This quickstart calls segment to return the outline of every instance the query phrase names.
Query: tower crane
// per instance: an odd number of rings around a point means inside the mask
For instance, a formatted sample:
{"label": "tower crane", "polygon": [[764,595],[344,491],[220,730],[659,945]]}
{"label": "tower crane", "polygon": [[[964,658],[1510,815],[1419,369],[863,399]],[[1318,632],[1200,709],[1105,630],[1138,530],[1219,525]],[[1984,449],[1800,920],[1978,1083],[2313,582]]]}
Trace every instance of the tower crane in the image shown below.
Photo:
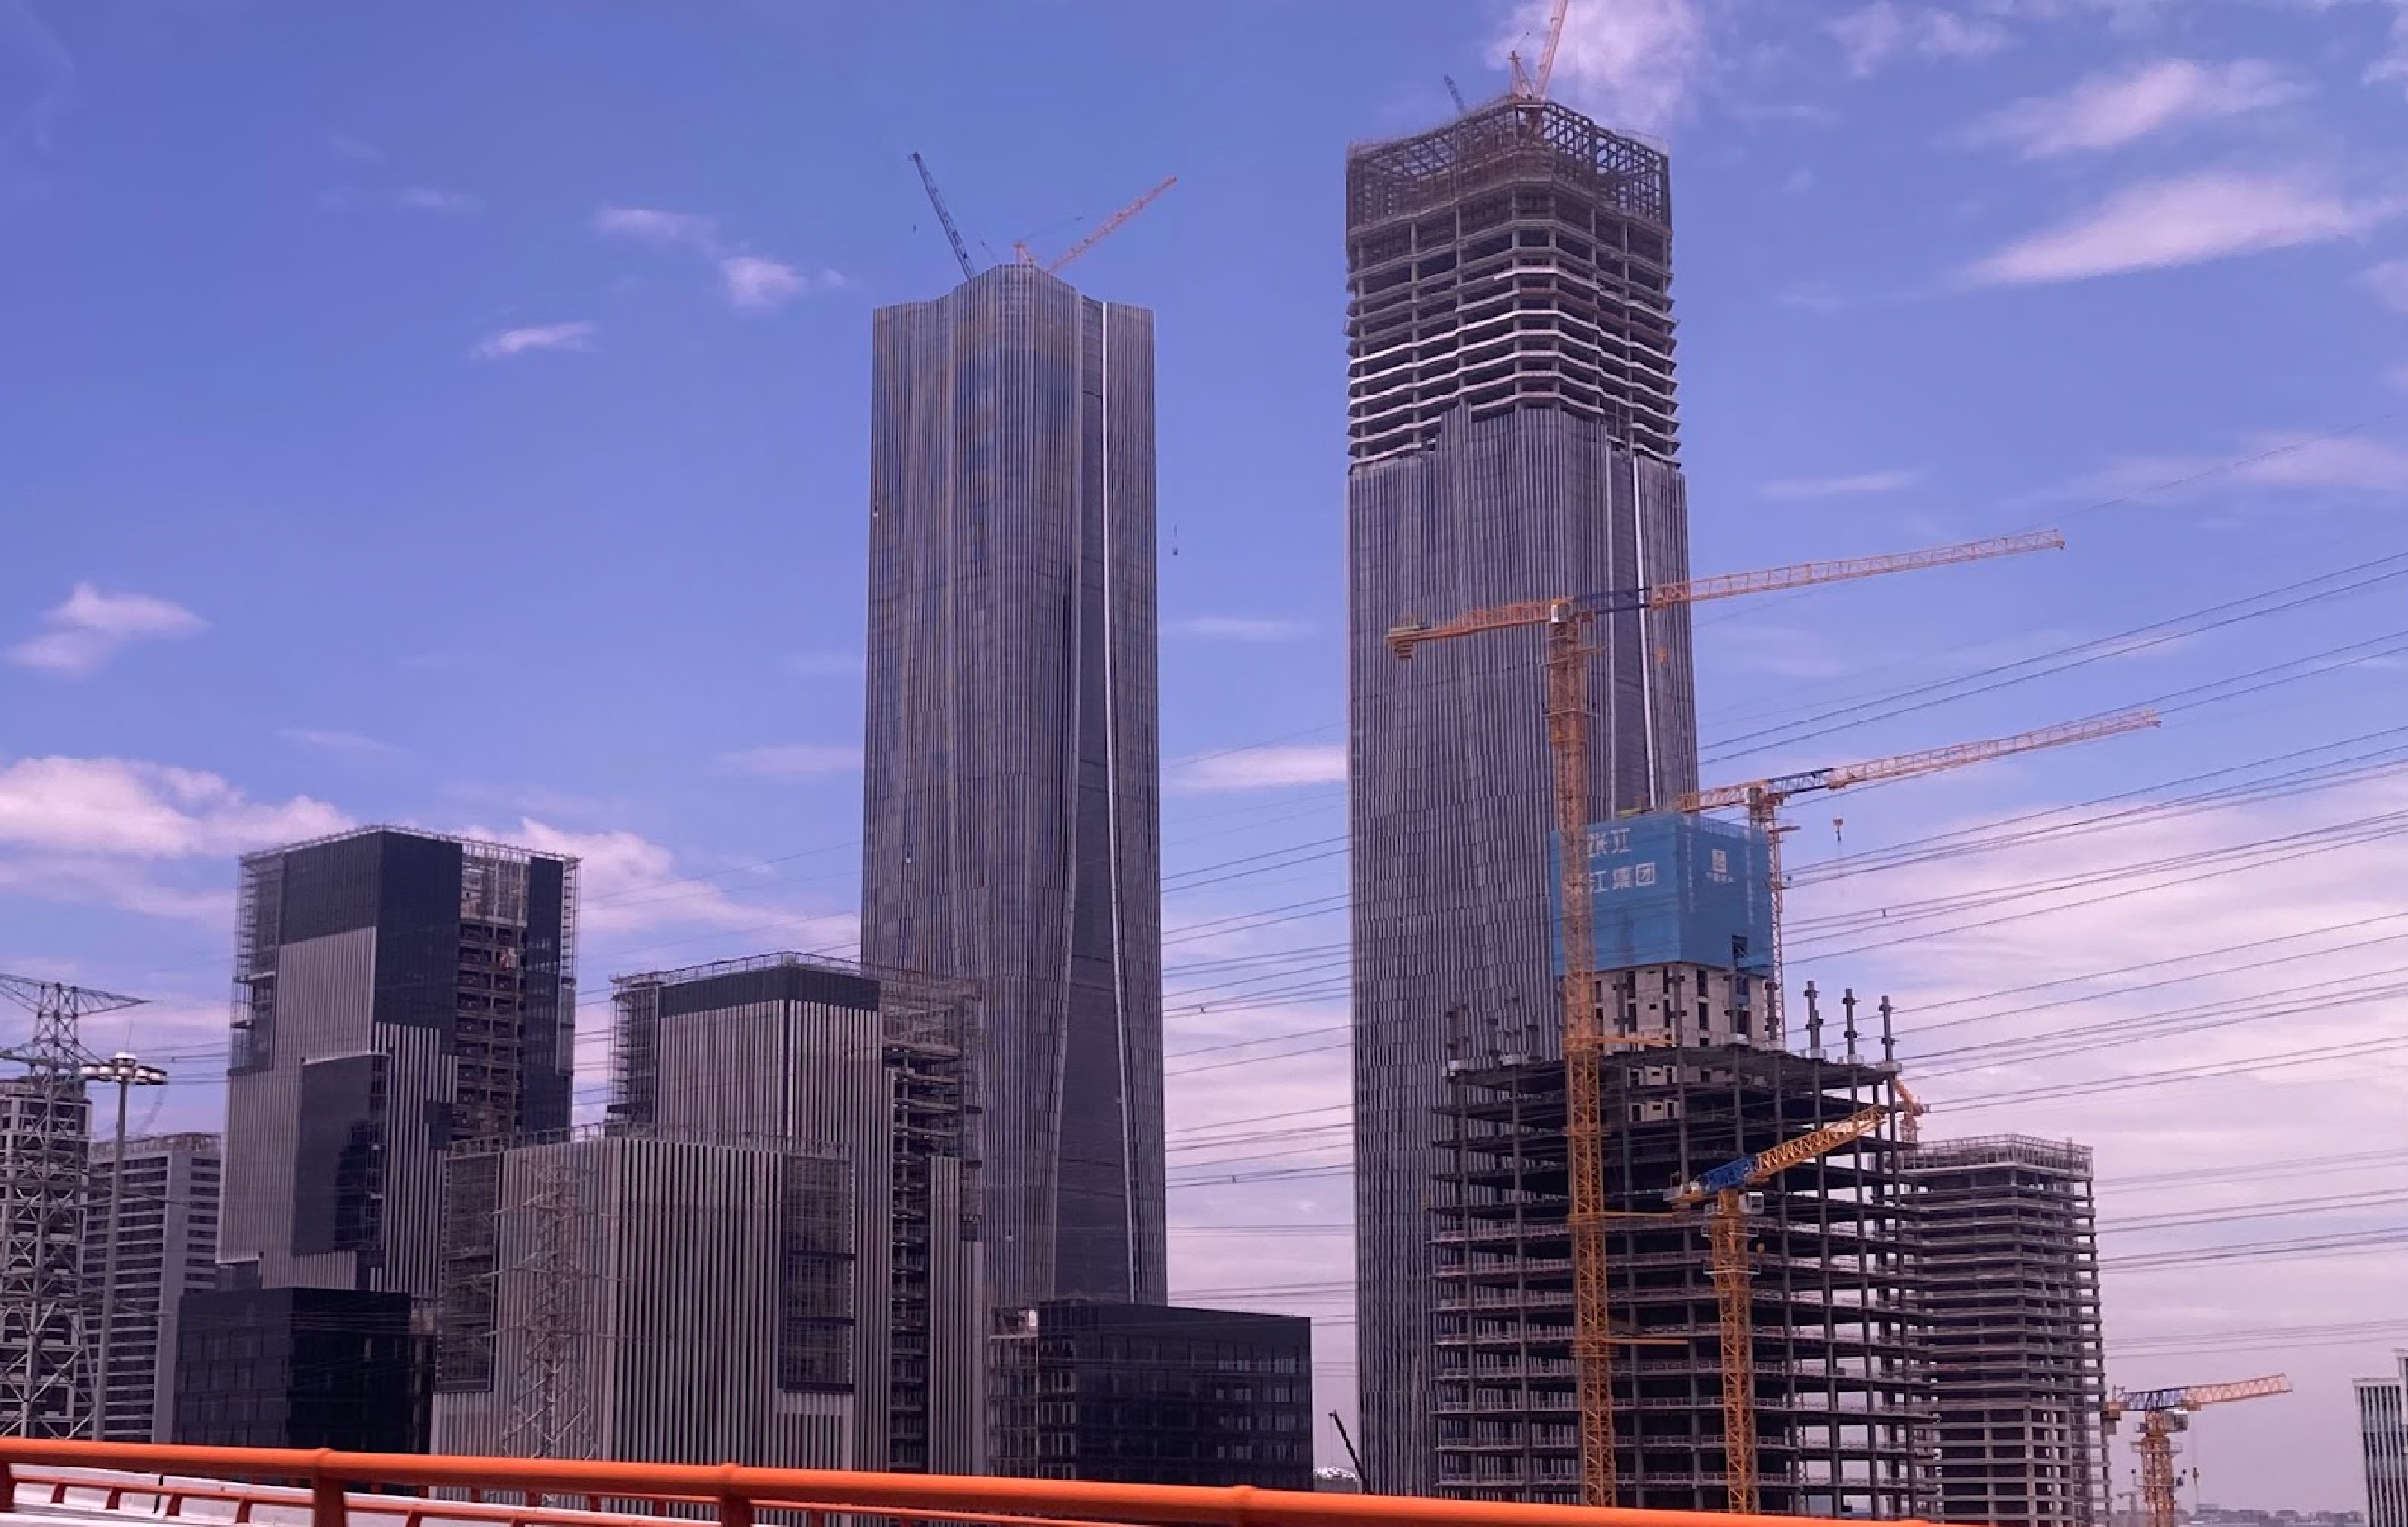
{"label": "tower crane", "polygon": [[[1060,255],[1042,266],[1049,273],[1055,273],[1082,256],[1134,218],[1178,182],[1177,177],[1171,175],[1112,214]],[[1038,264],[1041,263],[1025,242],[1022,241],[1014,245],[1016,259],[1023,264]]]}
{"label": "tower crane", "polygon": [[1798,1164],[1821,1156],[1872,1133],[1891,1115],[1889,1106],[1874,1106],[1755,1154],[1741,1157],[1664,1192],[1667,1202],[1680,1207],[1713,1201],[1706,1220],[1711,1249],[1711,1275],[1717,1295],[1721,1353],[1727,1509],[1734,1514],[1755,1514],[1758,1501],[1755,1415],[1752,1281],[1745,1243],[1745,1191]]}
{"label": "tower crane", "polygon": [[2138,1449],[2141,1460],[2141,1502],[2144,1527],[2174,1527],[2176,1510],[2173,1434],[2187,1429],[2187,1415],[2207,1406],[2290,1392],[2288,1377],[2278,1375],[2228,1383],[2133,1391],[2119,1388],[2109,1396],[2100,1412],[2109,1434],[2128,1412],[2140,1416]]}
{"label": "tower crane", "polygon": [[1587,627],[1599,617],[1847,580],[2064,547],[2062,536],[2053,530],[1881,556],[1818,562],[1633,588],[1602,594],[1526,601],[1472,612],[1435,624],[1409,621],[1386,635],[1395,655],[1408,662],[1424,643],[1534,626],[1544,629],[1545,712],[1557,842],[1563,1055],[1565,1062],[1574,1299],[1573,1355],[1580,1420],[1582,1493],[1586,1506],[1616,1505],[1617,1467],[1611,1377],[1612,1345],[1606,1263],[1608,1211],[1604,1200],[1604,1139],[1598,1063],[1612,1042],[1604,1033],[1596,1007],[1594,898],[1585,852],[1588,822]]}
{"label": "tower crane", "polygon": [[1930,1111],[1929,1106],[1923,1102],[1894,1074],[1891,1078],[1891,1090],[1899,1106],[1899,1133],[1901,1143],[1911,1147],[1920,1145],[1920,1120]]}
{"label": "tower crane", "polygon": [[1555,0],[1540,61],[1535,72],[1527,71],[1518,50],[1509,53],[1508,62],[1512,76],[1512,93],[1517,97],[1533,102],[1544,101],[1568,14],[1570,0]]}
{"label": "tower crane", "polygon": [[1686,792],[1674,800],[1675,810],[1693,813],[1745,805],[1751,824],[1766,835],[1772,933],[1771,974],[1767,1008],[1772,1034],[1782,1034],[1784,872],[1782,868],[1780,809],[1794,795],[1818,791],[1836,791],[1858,784],[1909,778],[2007,756],[2099,739],[2159,725],[2155,708],[2145,706],[2002,737],[1962,743],[1889,757]]}
{"label": "tower crane", "polygon": [[941,195],[930,171],[918,152],[914,151],[909,156],[918,171],[927,197],[948,239],[966,279],[975,276],[977,271],[966,244]]}

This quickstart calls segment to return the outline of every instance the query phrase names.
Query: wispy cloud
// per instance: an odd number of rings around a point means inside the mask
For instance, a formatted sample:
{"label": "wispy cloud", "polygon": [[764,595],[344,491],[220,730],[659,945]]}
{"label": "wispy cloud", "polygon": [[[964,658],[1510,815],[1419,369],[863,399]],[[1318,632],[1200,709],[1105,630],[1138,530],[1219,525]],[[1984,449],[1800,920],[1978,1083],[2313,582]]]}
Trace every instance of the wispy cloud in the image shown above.
{"label": "wispy cloud", "polygon": [[1924,5],[1900,4],[1898,0],[1878,0],[1826,22],[1824,30],[1841,45],[1850,74],[1863,78],[1899,59],[1960,59],[1985,56],[2010,46],[2013,37],[1997,22]]}
{"label": "wispy cloud", "polygon": [[301,728],[285,728],[280,734],[282,739],[295,746],[320,752],[358,757],[389,755],[398,751],[394,745],[376,738],[347,731]]}
{"label": "wispy cloud", "polygon": [[810,677],[858,677],[865,671],[865,659],[856,652],[823,651],[794,654],[782,660],[781,666],[790,673]]}
{"label": "wispy cloud", "polygon": [[704,215],[653,208],[613,207],[598,210],[592,222],[595,231],[607,235],[633,238],[660,245],[688,250],[714,264],[726,299],[739,313],[771,312],[807,293],[837,290],[850,283],[840,272],[825,269],[808,273],[788,263],[749,251],[724,237],[717,220]]}
{"label": "wispy cloud", "polygon": [[318,205],[325,210],[338,212],[361,208],[394,209],[423,214],[455,216],[480,212],[484,205],[479,198],[461,192],[431,186],[415,186],[394,189],[366,188],[341,184],[319,194]]}
{"label": "wispy cloud", "polygon": [[230,855],[270,844],[324,835],[351,825],[341,812],[304,795],[280,803],[254,802],[219,775],[150,763],[109,758],[22,758],[0,769],[0,845],[62,853],[157,859]]}
{"label": "wispy cloud", "polygon": [[204,630],[207,623],[190,610],[168,600],[137,593],[106,593],[91,583],[77,583],[66,601],[45,614],[42,632],[7,649],[9,661],[20,666],[70,678],[83,678],[96,671],[124,648],[138,641],[184,637]]}
{"label": "wispy cloud", "polygon": [[1309,636],[1314,629],[1311,622],[1298,620],[1272,618],[1206,615],[1172,621],[1168,628],[1175,634],[1210,640],[1258,643],[1284,642]]}
{"label": "wispy cloud", "polygon": [[2408,260],[2394,260],[2372,266],[2361,274],[2361,281],[2382,305],[2397,312],[2408,315]]}
{"label": "wispy cloud", "polygon": [[324,142],[328,151],[337,157],[356,164],[374,164],[383,162],[387,156],[380,149],[354,136],[339,133],[328,134]]}
{"label": "wispy cloud", "polygon": [[[858,920],[853,915],[765,905],[733,895],[726,883],[733,875],[692,876],[683,873],[670,849],[629,830],[571,831],[530,817],[503,831],[473,825],[461,828],[462,836],[507,842],[538,851],[570,855],[578,861],[580,931],[612,938],[674,926],[714,928],[753,939],[752,947],[846,953],[858,946]],[[652,953],[654,947],[626,952],[638,955]]]}
{"label": "wispy cloud", "polygon": [[2087,213],[2018,240],[1966,268],[1962,278],[1974,285],[2053,283],[2206,262],[2236,255],[2333,240],[2362,233],[2401,210],[2397,201],[2350,200],[2304,173],[2272,174],[2209,170],[2143,182],[2118,191]]}
{"label": "wispy cloud", "polygon": [[2255,59],[2211,64],[2183,58],[2149,62],[2124,73],[2092,75],[2060,94],[2023,98],[1975,123],[1966,135],[1971,143],[2004,145],[2028,160],[2114,149],[2186,125],[2262,110],[2299,98],[2305,86],[2276,66]]}
{"label": "wispy cloud", "polygon": [[1809,499],[1888,492],[1910,487],[1919,480],[1919,474],[1912,470],[1896,469],[1829,478],[1771,480],[1763,484],[1759,492],[1767,498],[1781,500]]}
{"label": "wispy cloud", "polygon": [[1206,755],[1177,765],[1170,773],[1174,787],[1196,792],[1219,792],[1344,782],[1347,777],[1346,748],[1342,745],[1258,747]]}
{"label": "wispy cloud", "polygon": [[[1574,6],[1568,14],[1551,80],[1551,93],[1593,113],[1615,127],[1659,133],[1686,116],[1711,58],[1699,0],[1616,0],[1615,4]],[[1518,50],[1528,65],[1536,64],[1553,7],[1552,0],[1517,0],[1490,45],[1492,62],[1503,66],[1508,53]]]}
{"label": "wispy cloud", "polygon": [[593,350],[599,327],[592,321],[579,321],[547,325],[503,330],[482,338],[471,350],[472,357],[484,360],[502,359],[541,350],[564,350],[581,351]]}
{"label": "wispy cloud", "polygon": [[861,767],[862,750],[854,746],[805,743],[759,747],[721,754],[720,763],[726,768],[766,778],[781,779],[815,778],[853,772]]}
{"label": "wispy cloud", "polygon": [[2382,441],[2351,435],[2314,435],[2301,432],[2259,432],[2244,436],[2228,456],[2128,455],[2043,496],[2051,500],[2116,500],[2143,494],[2174,497],[2226,487],[2355,492],[2408,492],[2408,451]]}

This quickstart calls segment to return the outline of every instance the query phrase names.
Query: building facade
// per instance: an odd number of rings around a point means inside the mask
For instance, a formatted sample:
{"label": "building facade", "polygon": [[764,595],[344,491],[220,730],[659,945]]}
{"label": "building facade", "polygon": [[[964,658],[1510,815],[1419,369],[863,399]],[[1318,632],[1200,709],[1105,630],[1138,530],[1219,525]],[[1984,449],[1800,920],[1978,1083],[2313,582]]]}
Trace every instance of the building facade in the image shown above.
{"label": "building facade", "polygon": [[440,1162],[450,1142],[566,1128],[573,1054],[573,860],[408,830],[376,827],[243,859],[236,996],[229,1073],[221,1261],[256,1265],[243,1279],[262,1286],[400,1292],[424,1301],[436,1293]]}
{"label": "building facade", "polygon": [[2364,1484],[2368,1504],[2367,1527],[2408,1527],[2408,1349],[2394,1353],[2397,1372],[2393,1377],[2360,1379],[2356,1385]]}
{"label": "building facade", "polygon": [[[1688,573],[1684,490],[1677,465],[1669,164],[1661,153],[1554,104],[1495,103],[1414,137],[1355,147],[1347,161],[1351,902],[1360,1377],[1366,1470],[1382,1490],[1425,1493],[1434,1488],[1432,1296],[1426,1196],[1440,1169],[1432,1114],[1444,1099],[1441,1034],[1450,1012],[1526,1032],[1541,1054],[1555,1049],[1551,793],[1539,630],[1426,644],[1401,663],[1383,640],[1392,627],[1523,600],[1612,592],[1679,579]],[[1688,617],[1679,607],[1601,617],[1593,629],[1591,821],[1663,805],[1697,782]]]}
{"label": "building facade", "polygon": [[856,1384],[882,1399],[882,1386],[856,1371],[851,1165],[833,1151],[780,1140],[693,1140],[619,1132],[521,1143],[465,1145],[453,1153],[447,1179],[446,1290],[437,1328],[432,1430],[434,1451],[457,1454],[830,1468],[866,1467],[853,1445]]}
{"label": "building facade", "polygon": [[232,1289],[187,1295],[179,1308],[174,1442],[188,1445],[392,1452],[423,1451],[425,1362],[413,1325],[413,1300],[401,1292],[290,1288]]}
{"label": "building facade", "polygon": [[76,1068],[30,1064],[22,1074],[0,1078],[0,1432],[29,1437],[87,1436],[93,1405],[88,1363],[90,1333],[81,1284],[81,1261],[86,1239],[85,1174],[88,1168],[90,1107],[85,1087]]}
{"label": "building facade", "polygon": [[130,1138],[122,1159],[122,1206],[113,1217],[115,1249],[111,1256],[112,1205],[120,1179],[114,1140],[94,1141],[92,1149],[92,1194],[84,1262],[84,1283],[96,1296],[115,1269],[107,1374],[103,1383],[105,1440],[131,1442],[172,1441],[176,1415],[175,1385],[179,1308],[185,1296],[216,1289],[222,1152],[220,1137],[201,1133]]}
{"label": "building facade", "polygon": [[995,1304],[1017,1308],[1061,1296],[1158,1304],[1165,1296],[1153,316],[1145,309],[1091,299],[1031,264],[989,268],[939,299],[882,308],[875,315],[862,949],[868,963],[977,981],[985,1020],[980,1046],[987,1268]]}
{"label": "building facade", "polygon": [[2105,1390],[2091,1153],[2087,1147],[2019,1135],[1921,1144],[1908,1159],[1919,1225],[1927,1353],[1934,1386],[1940,1520],[2014,1523],[2039,1527],[2088,1527],[2104,1517],[2105,1446],[2100,1420]]}
{"label": "building facade", "polygon": [[1071,1301],[998,1313],[996,1340],[996,1472],[1026,1477],[1308,1491],[1315,1488],[1312,1443],[1312,1411],[1310,1321],[1302,1317]]}

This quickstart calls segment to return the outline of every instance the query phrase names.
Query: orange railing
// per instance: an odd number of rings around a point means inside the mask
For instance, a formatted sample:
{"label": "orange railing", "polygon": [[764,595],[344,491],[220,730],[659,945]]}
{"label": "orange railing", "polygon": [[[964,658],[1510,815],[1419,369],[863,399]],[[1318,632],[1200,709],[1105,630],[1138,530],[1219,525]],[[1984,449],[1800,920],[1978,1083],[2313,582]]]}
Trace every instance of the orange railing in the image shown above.
{"label": "orange railing", "polygon": [[[95,1496],[94,1505],[168,1518],[194,1517],[186,1503],[231,1504],[235,1523],[255,1522],[260,1506],[308,1507],[314,1527],[347,1527],[351,1514],[408,1527],[460,1522],[516,1527],[666,1527],[661,1517],[621,1510],[623,1505],[711,1506],[725,1527],[752,1527],[759,1511],[951,1523],[990,1522],[1006,1516],[1018,1527],[1084,1527],[1134,1522],[1257,1527],[1797,1527],[1799,1518],[1661,1510],[1503,1504],[1369,1495],[853,1472],[98,1443],[0,1437],[0,1513]],[[466,1500],[439,1500],[364,1493],[382,1488],[462,1492]],[[60,1468],[154,1477],[138,1480],[62,1475]],[[516,1494],[515,1506],[490,1499]]]}

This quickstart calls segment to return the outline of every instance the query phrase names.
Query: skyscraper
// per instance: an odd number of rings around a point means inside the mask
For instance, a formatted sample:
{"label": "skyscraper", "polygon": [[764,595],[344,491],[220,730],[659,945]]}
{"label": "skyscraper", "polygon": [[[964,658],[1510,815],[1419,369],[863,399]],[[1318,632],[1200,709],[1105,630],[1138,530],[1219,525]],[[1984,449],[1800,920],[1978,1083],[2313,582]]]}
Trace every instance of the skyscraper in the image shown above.
{"label": "skyscraper", "polygon": [[[1392,626],[1516,601],[1619,591],[1686,576],[1686,522],[1674,399],[1669,163],[1661,153],[1554,104],[1500,101],[1412,137],[1355,147],[1348,155],[1350,765],[1358,1327],[1365,1466],[1375,1490],[1426,1493],[1433,1488],[1431,1281],[1426,1226],[1450,1014],[1526,1035],[1534,1053],[1554,1053],[1558,1036],[1550,906],[1552,822],[1539,634],[1534,628],[1428,646],[1405,664],[1383,643]],[[1591,821],[1659,805],[1696,783],[1688,616],[1678,607],[1598,620],[1591,671]]]}
{"label": "skyscraper", "polygon": [[93,1185],[83,1261],[86,1288],[97,1289],[112,1265],[116,1271],[108,1373],[104,1388],[106,1440],[136,1442],[171,1441],[175,1423],[174,1378],[180,1302],[186,1294],[215,1288],[221,1182],[221,1140],[210,1134],[182,1134],[128,1139],[122,1174],[124,1203],[114,1220],[117,1242],[113,1257],[109,1246],[116,1145],[112,1140],[94,1141],[92,1149]]}
{"label": "skyscraper", "polygon": [[2393,1352],[2396,1373],[2392,1377],[2358,1379],[2355,1384],[2369,1527],[2408,1527],[2408,1349]]}
{"label": "skyscraper", "polygon": [[449,1142],[567,1127],[574,1018],[572,860],[402,829],[374,827],[243,859],[233,1042],[230,1055],[221,1262],[251,1265],[256,1286],[394,1291],[425,1300],[436,1293],[440,1160]]}
{"label": "skyscraper", "polygon": [[1937,1417],[1939,1520],[2029,1523],[2034,1527],[2088,1527],[2104,1514],[2100,1407],[2106,1396],[2090,1149],[2075,1144],[2009,1135],[1923,1144],[1909,1156],[1907,1169],[1919,1212],[1923,1300]]}
{"label": "skyscraper", "polygon": [[1158,1304],[1166,1295],[1161,1047],[1153,319],[1148,310],[1092,299],[1032,264],[987,269],[939,299],[882,308],[875,315],[862,949],[867,963],[975,981],[981,997],[980,1077],[989,1304],[1022,1308],[1058,1297]]}

